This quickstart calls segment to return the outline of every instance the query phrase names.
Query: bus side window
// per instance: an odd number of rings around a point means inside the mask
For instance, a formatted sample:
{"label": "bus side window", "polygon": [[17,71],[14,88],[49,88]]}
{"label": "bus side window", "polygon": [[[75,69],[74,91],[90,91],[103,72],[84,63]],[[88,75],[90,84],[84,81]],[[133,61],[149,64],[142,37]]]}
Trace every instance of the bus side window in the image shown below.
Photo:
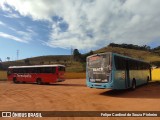
{"label": "bus side window", "polygon": [[47,73],[51,73],[52,71],[51,67],[47,67],[43,69],[46,71],[43,72]]}
{"label": "bus side window", "polygon": [[26,68],[22,68],[21,72],[22,70],[22,73],[26,73],[26,71],[27,73]]}
{"label": "bus side window", "polygon": [[43,73],[43,68],[39,67],[38,68],[38,73]]}
{"label": "bus side window", "polygon": [[132,70],[137,70],[138,69],[137,65],[138,67],[137,63],[138,64],[137,62],[133,60],[129,60],[129,69]]}
{"label": "bus side window", "polygon": [[143,70],[146,69],[145,63],[141,62],[138,63],[138,68],[139,70]]}
{"label": "bus side window", "polygon": [[119,70],[125,70],[126,68],[126,59],[118,56],[116,56],[114,57],[115,65],[116,69]]}
{"label": "bus side window", "polygon": [[16,69],[13,69],[13,73],[16,73]]}
{"label": "bus side window", "polygon": [[65,71],[65,67],[63,67],[59,66],[58,69],[60,71]]}
{"label": "bus side window", "polygon": [[52,73],[55,73],[56,71],[56,67],[52,67]]}
{"label": "bus side window", "polygon": [[143,70],[143,64],[144,63],[140,62],[140,70]]}
{"label": "bus side window", "polygon": [[24,68],[23,72],[24,70],[24,73],[29,73],[29,68]]}
{"label": "bus side window", "polygon": [[32,68],[32,73],[37,73],[37,72],[36,68]]}
{"label": "bus side window", "polygon": [[40,72],[39,68],[32,68],[34,69],[34,73],[40,73]]}
{"label": "bus side window", "polygon": [[20,69],[18,67],[16,70],[16,73],[20,73]]}
{"label": "bus side window", "polygon": [[44,67],[40,68],[40,73],[52,73],[52,71],[51,67]]}

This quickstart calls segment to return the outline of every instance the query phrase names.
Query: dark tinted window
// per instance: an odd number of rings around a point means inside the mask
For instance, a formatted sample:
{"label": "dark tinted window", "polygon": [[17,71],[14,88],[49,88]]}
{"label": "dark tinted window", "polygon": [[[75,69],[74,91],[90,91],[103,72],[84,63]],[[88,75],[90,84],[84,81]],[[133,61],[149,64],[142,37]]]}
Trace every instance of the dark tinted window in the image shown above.
{"label": "dark tinted window", "polygon": [[146,70],[150,68],[150,65],[148,63],[140,62],[138,64],[138,69],[141,70]]}
{"label": "dark tinted window", "polygon": [[126,68],[126,59],[122,57],[116,56],[114,57],[115,65],[116,69],[119,70],[125,70]]}
{"label": "dark tinted window", "polygon": [[51,67],[42,67],[40,68],[41,67],[37,68],[36,72],[37,71],[39,73],[53,73],[53,68]]}
{"label": "dark tinted window", "polygon": [[14,70],[13,68],[13,73],[20,73],[20,69],[19,68],[15,68]]}
{"label": "dark tinted window", "polygon": [[132,60],[128,60],[129,69],[132,70],[137,70],[137,66],[139,65],[137,65],[138,63],[139,62]]}
{"label": "dark tinted window", "polygon": [[65,71],[65,67],[59,66],[58,69],[60,71]]}
{"label": "dark tinted window", "polygon": [[13,73],[55,73],[56,69],[55,67],[38,67],[36,68],[17,68],[13,69]]}

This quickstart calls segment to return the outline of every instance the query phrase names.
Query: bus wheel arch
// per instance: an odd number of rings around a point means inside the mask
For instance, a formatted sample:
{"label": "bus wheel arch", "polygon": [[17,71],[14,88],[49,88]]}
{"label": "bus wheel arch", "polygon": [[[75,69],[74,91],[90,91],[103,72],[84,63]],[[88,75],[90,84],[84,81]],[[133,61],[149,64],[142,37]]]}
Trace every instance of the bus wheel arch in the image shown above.
{"label": "bus wheel arch", "polygon": [[42,83],[43,83],[41,78],[37,78],[36,81],[38,85],[42,85]]}
{"label": "bus wheel arch", "polygon": [[14,76],[13,81],[14,83],[18,83],[16,76],[15,78]]}
{"label": "bus wheel arch", "polygon": [[133,78],[132,83],[132,88],[131,86],[132,90],[134,90],[136,89],[136,80],[137,79]]}

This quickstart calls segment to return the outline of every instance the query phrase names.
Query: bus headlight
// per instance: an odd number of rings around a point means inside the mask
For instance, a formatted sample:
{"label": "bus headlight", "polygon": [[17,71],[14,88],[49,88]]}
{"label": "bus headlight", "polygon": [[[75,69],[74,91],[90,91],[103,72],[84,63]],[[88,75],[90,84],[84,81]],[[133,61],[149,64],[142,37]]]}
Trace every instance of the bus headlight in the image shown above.
{"label": "bus headlight", "polygon": [[102,82],[109,82],[107,81],[109,80],[106,79],[102,80]]}
{"label": "bus headlight", "polygon": [[95,79],[90,79],[90,82],[95,82]]}

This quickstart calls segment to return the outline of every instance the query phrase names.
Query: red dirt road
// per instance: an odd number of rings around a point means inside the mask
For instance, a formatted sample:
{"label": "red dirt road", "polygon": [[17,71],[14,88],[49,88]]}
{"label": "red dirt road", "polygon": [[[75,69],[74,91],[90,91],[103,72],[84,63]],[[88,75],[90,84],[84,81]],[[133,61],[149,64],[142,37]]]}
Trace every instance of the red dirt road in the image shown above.
{"label": "red dirt road", "polygon": [[[15,84],[11,82],[7,82],[3,81],[0,82],[0,111],[160,111],[160,83],[158,82],[150,83],[147,85],[142,86],[138,88],[134,91],[127,90],[121,91],[110,90],[104,89],[93,89],[86,87],[85,79],[69,79],[63,82],[50,85],[25,84]],[[118,118],[109,118],[112,119],[120,119]],[[148,120],[151,118],[144,118]],[[136,119],[137,118],[131,118]],[[62,118],[57,118],[60,119]],[[127,119],[129,118],[124,118]]]}

